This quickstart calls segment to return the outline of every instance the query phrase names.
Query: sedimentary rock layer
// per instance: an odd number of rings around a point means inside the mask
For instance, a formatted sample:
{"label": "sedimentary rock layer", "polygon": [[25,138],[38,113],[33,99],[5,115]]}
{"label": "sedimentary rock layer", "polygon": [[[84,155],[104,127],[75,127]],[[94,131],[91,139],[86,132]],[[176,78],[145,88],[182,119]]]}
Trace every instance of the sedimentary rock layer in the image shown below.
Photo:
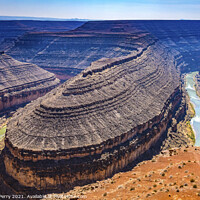
{"label": "sedimentary rock layer", "polygon": [[[138,46],[135,42],[136,40],[133,35],[127,36],[127,34],[124,35],[120,34],[121,35],[105,34],[97,35],[92,33],[88,34],[82,34],[67,32],[69,33],[34,33],[26,35],[16,42],[14,46],[6,51],[9,53],[15,58],[19,59],[21,61],[26,61],[36,64],[44,69],[49,71],[55,73],[59,79],[64,80],[68,79],[76,75],[91,64],[91,62],[95,61],[102,58],[111,58],[125,56],[136,50]],[[22,51],[24,55],[19,55],[18,50]]]}
{"label": "sedimentary rock layer", "polygon": [[182,20],[176,21],[172,20],[170,21],[166,20],[162,21],[146,21],[136,22],[139,26],[144,28],[149,32],[157,37],[166,46],[174,50],[174,56],[176,53],[179,60],[181,58],[183,63],[180,68],[181,73],[188,73],[188,72],[200,70],[200,64],[199,66],[200,58],[200,21],[198,20],[192,21],[188,20]]}
{"label": "sedimentary rock layer", "polygon": [[[182,96],[179,79],[179,75],[176,69],[176,63],[171,53],[157,40],[150,38],[148,34],[143,33],[134,38],[139,47],[129,55],[118,58],[106,59],[102,59],[94,63],[80,74],[66,82],[43,97],[38,99],[26,106],[23,110],[16,113],[10,121],[8,125],[5,142],[6,146],[3,153],[4,161],[4,168],[7,176],[19,182],[15,189],[18,190],[21,186],[24,191],[41,192],[65,190],[72,188],[73,186],[87,183],[105,178],[122,169],[153,145],[162,135],[166,130],[171,121],[172,117],[177,116],[180,109]],[[143,44],[138,42],[143,40]]]}
{"label": "sedimentary rock layer", "polygon": [[[174,51],[173,53],[182,64],[180,67],[181,73],[198,70],[200,69],[198,64],[200,61],[200,21],[189,21],[185,20],[173,21],[153,21],[149,20],[145,21],[140,20],[138,21],[91,21],[86,23],[75,30],[63,33],[48,33],[44,34],[40,33],[34,34],[27,34],[17,40],[11,48],[7,49],[8,53],[18,60],[34,63],[41,67],[54,73],[63,80],[65,80],[77,74],[88,66],[92,62],[103,57],[111,58],[123,56],[127,55],[134,50],[134,42],[132,38],[128,38],[127,35],[136,34],[139,32],[149,32],[161,41],[168,47]],[[56,57],[57,62],[54,61]]]}
{"label": "sedimentary rock layer", "polygon": [[29,20],[18,20],[10,21],[5,20],[1,21],[0,19],[0,49],[5,50],[12,47],[15,43],[21,36],[30,32],[59,32],[72,30],[80,26],[86,22],[76,21],[41,21],[33,20],[35,21]]}
{"label": "sedimentary rock layer", "polygon": [[49,91],[54,88],[59,84],[59,80],[55,76],[55,75],[44,70],[35,65],[28,63],[23,63],[18,61],[7,55],[2,53],[0,56],[0,111],[13,106],[18,105],[29,102],[45,94]]}

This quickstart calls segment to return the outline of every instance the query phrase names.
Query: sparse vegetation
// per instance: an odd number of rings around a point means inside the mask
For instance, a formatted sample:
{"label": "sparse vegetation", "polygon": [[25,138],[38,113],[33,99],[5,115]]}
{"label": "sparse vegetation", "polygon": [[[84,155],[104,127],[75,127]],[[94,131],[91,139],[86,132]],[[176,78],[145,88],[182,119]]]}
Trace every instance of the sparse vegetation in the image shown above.
{"label": "sparse vegetation", "polygon": [[193,179],[190,180],[191,183],[196,181]]}
{"label": "sparse vegetation", "polygon": [[6,125],[2,127],[1,126],[0,133],[0,139],[3,135],[4,137],[4,135],[6,131]]}
{"label": "sparse vegetation", "polygon": [[188,137],[192,140],[193,144],[195,144],[196,138],[195,139],[195,134],[190,123],[190,121],[187,121],[186,123],[188,127],[188,134],[187,132]]}
{"label": "sparse vegetation", "polygon": [[4,126],[0,128],[0,149],[1,151],[4,147],[4,137],[6,130],[6,125],[4,125]]}
{"label": "sparse vegetation", "polygon": [[195,110],[193,105],[190,101],[190,106],[189,104],[192,114],[190,116],[192,119],[195,115]]}
{"label": "sparse vegetation", "polygon": [[152,195],[148,193],[146,196],[147,197],[151,196]]}
{"label": "sparse vegetation", "polygon": [[135,190],[135,187],[131,187],[130,190],[131,191]]}
{"label": "sparse vegetation", "polygon": [[197,187],[196,183],[194,186],[193,184],[193,188],[197,188]]}
{"label": "sparse vegetation", "polygon": [[112,184],[116,182],[112,180],[111,183]]}
{"label": "sparse vegetation", "polygon": [[104,193],[103,196],[107,196],[107,193]]}

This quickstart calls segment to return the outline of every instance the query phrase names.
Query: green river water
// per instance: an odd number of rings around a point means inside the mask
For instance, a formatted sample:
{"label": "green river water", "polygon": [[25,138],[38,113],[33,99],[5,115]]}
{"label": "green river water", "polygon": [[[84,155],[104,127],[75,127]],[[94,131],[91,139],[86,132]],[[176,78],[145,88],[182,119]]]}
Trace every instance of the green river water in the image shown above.
{"label": "green river water", "polygon": [[190,102],[193,104],[195,111],[195,116],[192,118],[190,123],[192,127],[194,132],[195,132],[196,139],[195,146],[200,146],[200,97],[198,96],[197,95],[195,88],[195,83],[194,78],[197,72],[193,72],[186,75],[186,89],[190,98]]}

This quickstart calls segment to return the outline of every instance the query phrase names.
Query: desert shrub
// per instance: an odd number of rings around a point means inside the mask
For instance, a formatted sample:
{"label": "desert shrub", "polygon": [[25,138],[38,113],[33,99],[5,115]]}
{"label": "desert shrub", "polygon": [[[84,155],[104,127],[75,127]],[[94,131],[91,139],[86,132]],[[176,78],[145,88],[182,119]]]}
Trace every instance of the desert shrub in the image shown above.
{"label": "desert shrub", "polygon": [[191,183],[196,181],[193,179],[190,180]]}
{"label": "desert shrub", "polygon": [[135,188],[133,187],[131,187],[130,190],[131,191],[135,190]]}
{"label": "desert shrub", "polygon": [[193,188],[197,188],[197,187],[196,183],[194,186],[193,184]]}

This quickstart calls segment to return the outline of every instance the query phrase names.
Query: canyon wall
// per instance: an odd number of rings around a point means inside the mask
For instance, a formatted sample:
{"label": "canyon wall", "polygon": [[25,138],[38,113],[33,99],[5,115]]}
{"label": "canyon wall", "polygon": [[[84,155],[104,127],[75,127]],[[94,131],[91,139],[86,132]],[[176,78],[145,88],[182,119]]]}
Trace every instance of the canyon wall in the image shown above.
{"label": "canyon wall", "polygon": [[[200,61],[200,21],[185,20],[173,21],[164,20],[156,21],[149,20],[125,21],[91,21],[86,23],[72,31],[59,33],[51,32],[45,33],[29,33],[19,38],[13,45],[6,49],[7,52],[15,58],[19,60],[33,63],[47,70],[56,74],[58,78],[64,81],[78,74],[92,62],[105,57],[108,58],[113,58],[128,55],[138,47],[134,44],[133,36],[140,32],[141,33],[149,33],[159,39],[164,45],[172,50],[175,57],[182,62],[179,70],[183,73],[198,70],[200,69],[198,64]],[[127,37],[129,35],[132,37]]]}
{"label": "canyon wall", "polygon": [[18,61],[7,55],[2,52],[0,55],[0,108],[0,112],[2,112],[6,109],[14,106],[22,104],[27,103],[42,96],[54,88],[59,84],[59,80],[55,76],[55,75],[44,70],[35,65],[28,63],[23,63]]}
{"label": "canyon wall", "polygon": [[86,22],[76,21],[47,21],[27,20],[0,20],[0,49],[5,51],[15,45],[15,41],[16,43],[22,36],[27,34],[31,32],[62,32],[72,30],[80,26]]}
{"label": "canyon wall", "polygon": [[170,50],[161,44],[158,40],[146,33],[139,31],[133,35],[125,35],[128,39],[132,38],[136,48],[130,54],[119,57],[99,60],[93,63],[81,73],[66,82],[42,97],[29,104],[15,114],[8,124],[5,141],[5,148],[3,152],[3,162],[1,168],[1,173],[5,182],[16,191],[39,193],[68,190],[77,185],[81,185],[108,177],[121,170],[156,143],[162,136],[170,125],[173,117],[178,119],[185,111],[185,104],[182,100],[182,93],[177,63]]}
{"label": "canyon wall", "polygon": [[[13,47],[6,51],[15,58],[21,61],[30,62],[36,64],[42,68],[51,72],[55,74],[61,80],[66,80],[76,75],[91,64],[91,62],[95,61],[102,58],[111,58],[125,56],[129,54],[133,51],[137,49],[138,45],[136,44],[133,36],[127,37],[127,35],[122,35],[104,34],[98,35],[94,34],[66,32],[67,33],[37,33],[27,34],[18,40]],[[23,52],[20,56],[18,51]]]}

